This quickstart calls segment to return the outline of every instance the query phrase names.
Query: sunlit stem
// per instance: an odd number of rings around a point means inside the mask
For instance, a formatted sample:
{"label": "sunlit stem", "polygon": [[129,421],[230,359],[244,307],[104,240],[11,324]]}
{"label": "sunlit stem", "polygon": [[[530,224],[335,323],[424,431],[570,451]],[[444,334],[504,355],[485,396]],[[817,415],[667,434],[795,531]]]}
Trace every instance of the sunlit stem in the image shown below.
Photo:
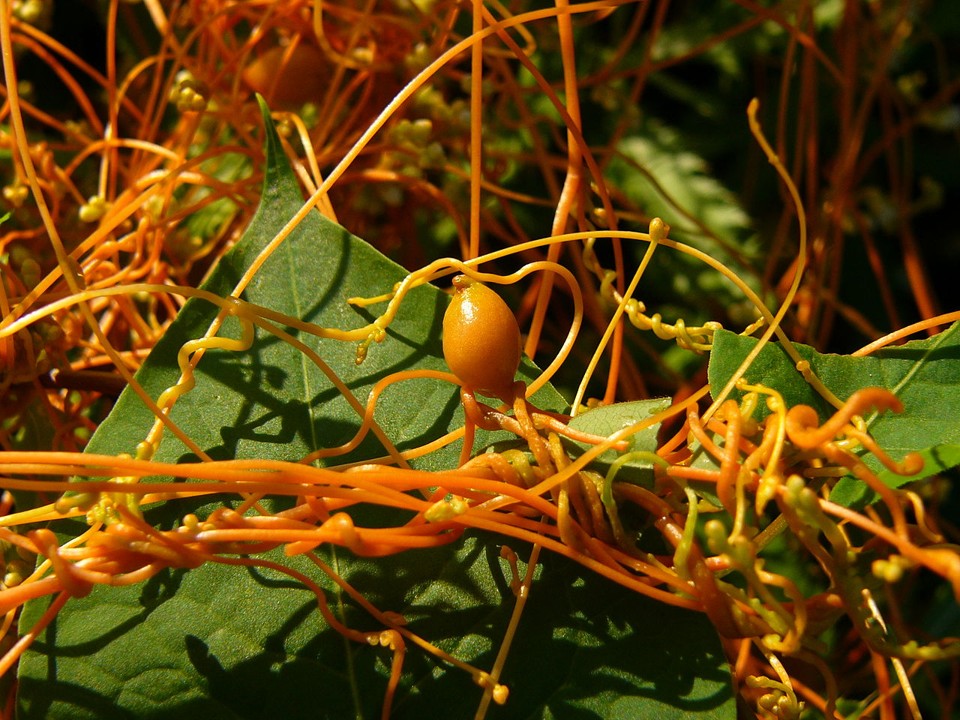
{"label": "sunlit stem", "polygon": [[[564,74],[564,84],[566,107],[575,130],[579,131],[582,127],[580,111],[572,23],[569,0],[556,0],[557,20]],[[581,188],[582,153],[574,130],[567,128],[567,164],[566,175],[555,212],[551,235],[563,233]],[[552,289],[553,275],[548,273],[542,278],[524,349],[528,356],[533,357],[537,349]],[[551,245],[548,249],[547,260],[555,263],[559,259],[560,247]]]}
{"label": "sunlit stem", "polygon": [[485,716],[491,700],[501,705],[507,699],[504,691],[500,690],[500,698],[497,692],[498,688],[506,689],[498,682],[506,661],[528,598],[529,598],[541,547],[537,544],[533,544],[524,577],[516,592],[516,601],[496,659],[492,668],[489,673],[489,680],[485,685],[482,699],[475,715],[475,720],[482,720]]}
{"label": "sunlit stem", "polygon": [[589,382],[601,357],[620,322],[626,308],[627,302],[633,295],[639,283],[651,260],[659,242],[669,234],[670,228],[659,217],[651,220],[649,229],[650,241],[645,253],[632,279],[605,330],[583,375],[572,404],[571,415],[577,415]]}
{"label": "sunlit stem", "polygon": [[469,226],[469,259],[480,255],[480,223],[482,176],[483,74],[483,39],[480,35],[483,28],[483,0],[472,0],[472,33],[480,38],[471,48],[470,122],[470,203]]}
{"label": "sunlit stem", "polygon": [[784,349],[796,364],[804,360],[790,341],[782,333],[778,333],[783,318],[792,304],[801,284],[807,259],[807,223],[805,211],[798,191],[790,175],[765,137],[756,116],[759,108],[759,102],[755,97],[750,103],[747,110],[748,120],[751,132],[786,187],[794,204],[797,215],[799,236],[797,256],[793,281],[778,310],[754,348],[750,352],[720,391],[715,394],[714,402],[703,414],[704,421],[708,420],[719,408],[775,333],[779,334]]}

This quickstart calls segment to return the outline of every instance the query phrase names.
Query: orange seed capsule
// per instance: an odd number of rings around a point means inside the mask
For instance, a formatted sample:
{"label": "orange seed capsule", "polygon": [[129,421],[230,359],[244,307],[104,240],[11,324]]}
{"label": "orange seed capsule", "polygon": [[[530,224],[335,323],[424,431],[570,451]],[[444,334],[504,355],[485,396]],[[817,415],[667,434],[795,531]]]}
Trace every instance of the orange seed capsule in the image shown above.
{"label": "orange seed capsule", "polygon": [[289,53],[282,47],[273,47],[254,60],[243,69],[242,78],[253,90],[265,96],[268,101],[279,108],[293,108],[310,101],[320,101],[329,81],[329,68],[324,56],[317,48],[301,43]]}
{"label": "orange seed capsule", "polygon": [[445,360],[450,369],[467,388],[488,396],[509,400],[512,396],[512,387],[521,356],[520,331],[514,314],[499,295],[484,285],[463,275],[457,275],[453,281],[456,292],[444,315],[443,326],[443,348]]}

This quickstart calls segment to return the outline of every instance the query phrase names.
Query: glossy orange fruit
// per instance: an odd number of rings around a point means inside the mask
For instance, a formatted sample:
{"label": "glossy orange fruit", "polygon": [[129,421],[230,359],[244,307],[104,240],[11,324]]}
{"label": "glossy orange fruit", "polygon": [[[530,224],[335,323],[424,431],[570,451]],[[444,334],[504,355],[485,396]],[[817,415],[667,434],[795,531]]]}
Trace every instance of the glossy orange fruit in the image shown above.
{"label": "glossy orange fruit", "polygon": [[443,323],[443,346],[444,356],[450,369],[460,380],[466,388],[491,397],[498,397],[507,401],[512,400],[514,379],[521,359],[521,341],[519,328],[514,314],[498,294],[486,286],[463,275],[459,275],[453,279],[455,293],[451,303],[445,313]]}

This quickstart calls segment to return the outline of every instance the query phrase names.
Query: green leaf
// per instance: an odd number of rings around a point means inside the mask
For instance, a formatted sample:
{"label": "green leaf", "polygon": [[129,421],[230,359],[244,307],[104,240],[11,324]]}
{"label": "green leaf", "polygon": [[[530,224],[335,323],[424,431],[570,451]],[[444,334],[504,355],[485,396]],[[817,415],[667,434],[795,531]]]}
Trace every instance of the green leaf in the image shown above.
{"label": "green leaf", "polygon": [[[204,204],[204,200],[214,193],[211,187],[203,185],[192,185],[181,189],[177,196],[177,200],[180,205],[196,205],[200,208],[187,215],[180,224],[179,231],[189,239],[198,238],[208,242],[220,236],[229,226],[230,221],[237,215],[238,207],[236,200],[230,197],[219,197]],[[224,153],[201,164],[201,168],[205,174],[227,185],[236,181],[249,174],[251,169],[251,160],[247,155],[239,153]]]}
{"label": "green leaf", "polygon": [[[817,353],[813,348],[800,344],[794,345],[817,376],[841,401],[865,387],[881,387],[894,392],[905,406],[902,414],[886,413],[867,418],[869,431],[883,449],[897,461],[910,452],[920,452],[927,463],[918,476],[899,476],[887,470],[871,455],[865,455],[864,460],[888,486],[897,487],[960,464],[960,419],[954,411],[960,404],[960,324],[956,324],[934,337],[880,350],[866,358]],[[787,407],[803,404],[815,407],[822,421],[831,415],[831,408],[802,377],[780,344],[772,343],[764,348],[744,376],[750,383],[771,387],[782,395]],[[722,388],[756,344],[757,340],[721,330],[715,335],[708,373],[710,385],[715,390]],[[831,494],[831,500],[851,507],[876,502],[877,496],[858,480],[848,476],[837,483]],[[763,418],[768,412],[764,406],[757,414]]]}
{"label": "green leaf", "polygon": [[[960,445],[944,443],[917,450],[924,462],[923,468],[919,473],[909,476],[898,475],[885,468],[877,473],[880,480],[889,487],[898,488],[905,484],[925,479],[960,465]],[[835,487],[831,490],[830,501],[849,507],[861,508],[878,500],[877,494],[852,477],[845,477],[840,479]]]}
{"label": "green leaf", "polygon": [[[635,182],[627,186],[628,197],[642,207],[660,208],[664,217],[671,217],[672,234],[679,233],[703,243],[720,240],[731,243],[751,234],[749,217],[739,204],[735,195],[709,174],[709,166],[701,157],[682,148],[678,134],[666,126],[652,125],[645,134],[626,137],[618,146],[619,153],[645,172],[636,174]],[[683,211],[685,215],[677,215],[676,206]]]}
{"label": "green leaf", "polygon": [[[194,570],[168,570],[140,585],[95,588],[87,598],[71,600],[21,660],[18,702],[20,718],[247,717],[378,717],[391,667],[388,650],[347,642],[324,622],[311,592],[276,571],[208,563]],[[735,707],[728,669],[713,629],[703,616],[663,606],[593,575],[563,557],[543,556],[502,680],[512,689],[506,708],[492,708],[488,717],[569,717],[573,713],[615,717],[734,717]],[[350,438],[360,421],[323,374],[288,345],[260,332],[247,353],[208,352],[198,366],[196,387],[177,402],[171,417],[215,458],[299,458],[318,447],[335,446]],[[319,555],[380,609],[403,613],[413,630],[463,661],[491,668],[514,607],[509,566],[498,555],[503,539],[473,532],[454,545],[371,560],[324,548]],[[324,326],[357,327],[368,321],[344,302],[348,296],[379,293],[404,276],[404,271],[343,229],[313,212],[268,260],[244,298]],[[374,346],[362,367],[354,365],[355,344],[306,338],[362,400],[376,380],[403,368],[443,368],[439,336],[446,294],[423,286],[407,297],[383,344]],[[267,114],[267,167],[262,204],[243,239],[223,258],[204,287],[227,295],[243,270],[302,204],[300,193]],[[436,382],[416,381],[391,387],[378,404],[377,419],[400,448],[420,445],[463,423],[456,388]],[[394,707],[394,718],[472,717],[482,694],[466,673],[445,666],[410,646]],[[191,299],[137,375],[154,398],[177,379],[176,354],[184,341],[202,335],[217,309]],[[132,452],[154,418],[133,393],[126,391],[87,448],[94,453]],[[279,549],[266,557],[313,577],[325,590],[330,607],[349,626],[374,631],[379,626],[303,557],[285,558]],[[189,511],[202,517],[218,504],[167,503],[146,512],[147,521],[168,528]],[[167,433],[156,459],[183,462],[195,460],[183,445]],[[453,467],[459,450],[455,446],[424,461],[428,469]],[[49,604],[42,600],[26,606],[19,627],[28,630]],[[342,462],[381,455],[381,445],[370,438]],[[534,397],[537,405],[560,410],[564,400],[549,387]],[[73,521],[57,528],[73,537],[84,527]],[[523,559],[530,554],[527,545],[510,543]],[[509,435],[492,432],[478,441],[488,443]],[[527,362],[522,372],[530,377],[536,370]]]}
{"label": "green leaf", "polygon": [[[672,402],[670,398],[656,398],[646,400],[618,403],[594,408],[575,417],[569,423],[569,428],[599,436],[608,436],[669,408]],[[641,455],[620,465],[616,476],[616,480],[651,487],[654,481],[653,464],[649,457],[642,457],[657,450],[657,434],[660,428],[660,422],[632,435],[629,440],[629,446],[622,454],[610,449],[594,460],[589,467],[605,477],[611,467],[623,454],[636,453]],[[564,437],[563,443],[573,457],[578,457],[592,446]]]}

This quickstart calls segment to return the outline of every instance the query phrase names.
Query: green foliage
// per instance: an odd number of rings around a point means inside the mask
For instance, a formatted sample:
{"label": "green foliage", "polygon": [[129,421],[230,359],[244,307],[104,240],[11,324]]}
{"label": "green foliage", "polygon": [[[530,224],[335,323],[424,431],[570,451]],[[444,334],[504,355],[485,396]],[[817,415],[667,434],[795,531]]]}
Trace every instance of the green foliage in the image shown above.
{"label": "green foliage", "polygon": [[[232,197],[221,197],[210,200],[213,190],[204,184],[179,189],[175,197],[178,204],[185,207],[194,205],[198,209],[187,216],[177,229],[166,241],[168,251],[181,256],[185,260],[222,236],[239,212],[238,204]],[[226,185],[248,176],[251,170],[251,159],[244,154],[224,152],[200,164],[200,169],[210,177]]]}
{"label": "green foliage", "polygon": [[[592,409],[573,418],[569,424],[572,429],[600,436],[607,436],[631,426],[659,412],[666,410],[671,404],[671,398],[657,398],[649,400],[617,403]],[[638,454],[635,458],[618,465],[616,480],[652,487],[654,479],[653,468],[649,455],[655,452],[657,447],[657,434],[661,425],[657,423],[630,436],[629,445],[625,452]],[[623,455],[609,449],[591,464],[591,468],[603,475],[607,474],[612,466]],[[574,458],[589,448],[586,444],[565,438],[564,443]]]}
{"label": "green foliage", "polygon": [[[809,362],[814,374],[842,401],[858,390],[869,387],[882,387],[895,393],[905,406],[900,414],[887,413],[866,418],[869,431],[883,449],[897,461],[910,452],[921,452],[926,462],[920,476],[901,476],[884,469],[874,457],[867,455],[864,460],[888,486],[896,487],[960,464],[960,421],[954,411],[960,404],[960,326],[959,322],[934,337],[880,350],[867,357],[857,357],[819,353],[809,346],[794,344],[800,355]],[[763,348],[744,376],[750,383],[764,385],[780,392],[788,408],[801,404],[813,406],[823,421],[832,414],[830,407],[804,379],[780,345],[772,343]],[[756,344],[757,340],[721,330],[715,336],[709,364],[709,379],[712,389],[722,388]],[[832,491],[831,500],[850,507],[876,501],[875,495],[854,478],[843,478]],[[764,417],[769,411],[763,406],[757,416]]]}
{"label": "green foliage", "polygon": [[[391,667],[387,650],[348,643],[323,622],[311,592],[275,571],[209,563],[194,570],[169,570],[140,585],[95,588],[88,597],[70,601],[21,661],[19,707],[21,718],[206,717],[377,717]],[[706,618],[646,600],[557,556],[542,559],[502,680],[512,688],[507,706],[490,710],[490,717],[734,717],[735,707],[725,658]],[[259,331],[250,352],[208,352],[198,366],[196,387],[177,402],[170,416],[214,458],[299,459],[316,448],[337,446],[352,436],[360,421],[323,374],[291,346]],[[403,613],[412,629],[460,659],[490,668],[513,609],[509,567],[498,558],[501,539],[473,532],[455,545],[371,560],[325,547],[318,554],[380,609]],[[312,213],[272,255],[245,293],[245,299],[323,326],[356,327],[368,322],[345,303],[346,297],[379,292],[399,281],[404,272],[342,228]],[[355,345],[319,340],[319,352],[362,401],[375,381],[402,368],[442,368],[439,327],[447,296],[432,287],[420,287],[407,297],[383,345],[373,346],[364,365],[355,366]],[[225,297],[250,262],[302,204],[300,193],[267,116],[267,169],[261,206],[243,239],[220,262],[204,287]],[[376,419],[401,447],[420,445],[463,423],[456,388],[430,381],[397,384],[380,399]],[[482,695],[466,673],[441,666],[418,649],[408,653],[394,717],[471,717]],[[217,308],[191,299],[136,377],[153,398],[177,380],[176,354],[185,341],[203,335]],[[129,389],[89,443],[90,453],[132,452],[154,418]],[[323,586],[333,611],[350,626],[374,631],[376,625],[304,558],[285,558],[276,550],[267,557],[312,576]],[[187,511],[203,516],[218,504],[199,502],[148,508],[145,519],[160,527],[172,527]],[[168,432],[158,450],[157,460],[187,462],[197,460]],[[457,453],[455,446],[422,461],[428,470],[454,467]],[[370,438],[338,463],[382,455],[380,444]],[[48,604],[32,601],[25,609],[20,627],[30,628]],[[562,399],[547,387],[534,398],[541,407],[560,407]],[[76,536],[84,527],[69,522],[60,531]],[[510,543],[523,558],[531,551],[520,543]],[[504,434],[487,434],[480,441],[488,444]],[[240,336],[230,323],[222,334]],[[356,522],[376,520],[359,511]]]}
{"label": "green foliage", "polygon": [[727,255],[731,254],[731,247],[752,234],[749,218],[731,191],[723,187],[710,173],[710,168],[703,158],[685,149],[681,137],[669,127],[649,122],[642,133],[625,138],[618,147],[620,158],[613,165],[615,172],[629,172],[620,164],[625,163],[633,168],[637,176],[632,178],[633,182],[621,184],[631,201],[653,216],[677,218],[671,221],[671,236],[689,241],[707,251],[725,248]]}
{"label": "green foliage", "polygon": [[[670,237],[698,248],[724,264],[759,292],[761,286],[756,273],[760,251],[754,223],[735,194],[728,188],[706,158],[692,150],[689,138],[675,127],[658,120],[647,120],[637,132],[622,139],[608,167],[608,174],[633,206],[649,217],[669,218]],[[743,299],[742,292],[714,269],[684,254],[657,251],[637,298],[646,304],[649,314],[657,313],[672,324],[681,318],[689,327],[716,320],[724,324],[744,325],[754,321],[754,310]],[[701,367],[702,358],[674,347],[657,350],[658,362],[679,376],[690,377]],[[638,349],[632,353],[642,358],[644,353]]]}

